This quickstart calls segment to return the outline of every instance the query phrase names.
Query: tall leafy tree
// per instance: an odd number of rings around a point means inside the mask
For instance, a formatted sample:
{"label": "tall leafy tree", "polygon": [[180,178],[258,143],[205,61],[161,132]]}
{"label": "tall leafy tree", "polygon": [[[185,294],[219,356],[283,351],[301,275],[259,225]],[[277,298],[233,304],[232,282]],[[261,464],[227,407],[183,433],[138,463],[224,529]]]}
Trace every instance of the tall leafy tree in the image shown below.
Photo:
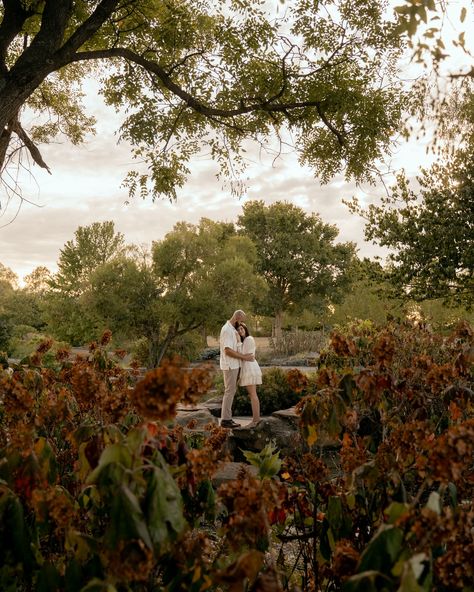
{"label": "tall leafy tree", "polygon": [[0,264],[0,285],[2,285],[5,290],[18,287],[18,276],[13,270],[1,263]]}
{"label": "tall leafy tree", "polygon": [[88,291],[84,294],[82,301],[93,314],[116,333],[131,337],[146,337],[149,349],[148,366],[155,366],[159,364],[170,346],[181,336],[196,330],[214,329],[223,323],[235,307],[249,305],[255,293],[265,288],[254,272],[255,248],[248,238],[236,236],[234,225],[202,219],[197,226],[180,221],[162,240],[154,242],[152,248],[152,262],[129,256],[115,259],[101,266],[92,274]]}
{"label": "tall leafy tree", "polygon": [[79,226],[74,235],[74,239],[68,241],[60,251],[58,262],[58,271],[52,279],[51,284],[55,290],[73,296],[78,296],[83,292],[89,280],[91,273],[100,265],[121,254],[125,247],[125,242],[123,234],[115,230],[114,222],[110,221],[95,222],[87,226]]}
{"label": "tall leafy tree", "polygon": [[24,277],[25,289],[30,292],[41,295],[44,295],[50,288],[51,281],[52,275],[49,269],[45,266],[38,266],[29,274]]}
{"label": "tall leafy tree", "polygon": [[388,196],[384,198],[381,205],[371,205],[365,209],[354,199],[351,208],[366,219],[365,237],[392,250],[388,257],[387,275],[399,296],[420,301],[441,298],[446,302],[463,304],[471,306],[474,301],[474,169],[472,161],[454,163],[449,167],[436,165],[418,177],[419,189],[413,190],[404,175],[400,175],[396,186]]}
{"label": "tall leafy tree", "polygon": [[275,334],[280,335],[282,316],[285,311],[300,307],[308,307],[311,301],[320,303],[323,299],[326,303],[335,302],[350,282],[352,265],[355,255],[354,243],[334,243],[339,231],[335,226],[323,222],[318,214],[306,214],[302,209],[287,202],[279,202],[266,206],[263,201],[250,201],[243,205],[243,214],[237,219],[240,232],[251,239],[257,247],[257,270],[265,278],[268,288],[268,293],[262,310],[275,316]]}
{"label": "tall leafy tree", "polygon": [[254,271],[256,259],[255,248],[249,238],[236,236],[230,233],[231,228],[228,224],[202,219],[199,225],[193,225],[183,222],[179,223],[162,240],[153,244],[152,252],[155,272],[163,288],[162,309],[162,319],[167,326],[163,341],[164,351],[176,337],[192,330],[217,328],[228,318],[234,309],[249,307],[260,291],[264,290],[264,284]]}
{"label": "tall leafy tree", "polygon": [[[224,173],[229,173],[229,158],[235,157],[234,165],[242,156],[242,142],[250,138],[260,143],[274,137],[285,140],[285,131],[291,131],[303,162],[308,163],[325,179],[342,170],[359,180],[371,176],[371,165],[390,149],[390,138],[399,127],[402,100],[400,88],[392,80],[401,40],[395,31],[395,21],[387,21],[384,0],[329,0],[320,3],[298,0],[287,4],[277,18],[268,12],[268,4],[246,0],[2,0],[0,14],[0,170],[24,147],[38,166],[49,169],[37,146],[64,134],[77,144],[94,128],[94,120],[83,111],[82,82],[93,74],[107,103],[126,113],[120,129],[121,137],[131,143],[134,156],[148,164],[147,172],[131,172],[127,179],[131,193],[173,196],[188,174],[188,160],[203,148],[219,162]],[[34,110],[40,116],[27,128],[24,107]]]}
{"label": "tall leafy tree", "polygon": [[99,266],[91,275],[89,288],[81,298],[81,305],[95,315],[100,329],[110,328],[119,343],[124,339],[134,339],[145,337],[148,345],[148,358],[147,365],[154,368],[159,362],[159,353],[162,340],[163,326],[161,308],[162,289],[154,273],[150,262],[145,258],[139,258],[123,255]]}
{"label": "tall leafy tree", "polygon": [[120,256],[126,248],[123,234],[115,230],[114,223],[110,221],[96,222],[87,226],[79,226],[72,240],[68,241],[60,251],[58,262],[58,271],[50,280],[51,289],[45,302],[45,312],[49,328],[56,337],[75,345],[82,345],[96,337],[98,320],[92,313],[90,309],[82,305],[81,297],[89,287],[91,275],[100,266]]}

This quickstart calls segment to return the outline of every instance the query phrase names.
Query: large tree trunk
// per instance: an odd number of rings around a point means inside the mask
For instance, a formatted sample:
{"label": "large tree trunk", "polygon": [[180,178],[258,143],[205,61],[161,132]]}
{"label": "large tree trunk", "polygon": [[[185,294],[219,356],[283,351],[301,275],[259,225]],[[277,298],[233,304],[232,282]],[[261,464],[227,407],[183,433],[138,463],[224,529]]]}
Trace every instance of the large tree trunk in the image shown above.
{"label": "large tree trunk", "polygon": [[33,15],[33,9],[27,9],[17,0],[3,0],[4,14],[0,26],[0,128],[2,135],[0,142],[0,171],[3,169],[7,153],[5,142],[9,141],[12,132],[16,133],[31,153],[34,160],[43,168],[47,168],[42,161],[36,148],[21,126],[18,116],[19,110],[50,73],[58,70],[72,61],[77,50],[96,33],[118,5],[120,0],[102,0],[91,15],[79,25],[69,38],[65,40],[65,34],[72,17],[75,4],[73,0],[46,0],[41,17],[41,27],[28,46],[25,39],[25,48],[10,70],[6,62],[8,48],[15,38],[19,35],[26,20]]}
{"label": "large tree trunk", "polygon": [[275,339],[280,339],[282,336],[282,327],[283,311],[278,311],[275,313],[275,317],[272,326],[272,337]]}

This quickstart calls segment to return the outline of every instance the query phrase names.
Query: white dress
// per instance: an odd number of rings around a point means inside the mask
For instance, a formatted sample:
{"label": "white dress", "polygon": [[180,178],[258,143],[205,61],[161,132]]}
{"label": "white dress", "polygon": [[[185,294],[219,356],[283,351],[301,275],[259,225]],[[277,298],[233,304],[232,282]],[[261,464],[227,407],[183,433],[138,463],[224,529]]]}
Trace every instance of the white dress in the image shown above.
{"label": "white dress", "polygon": [[[239,382],[240,386],[255,385],[262,384],[262,372],[259,365],[256,360],[252,361],[241,361],[241,369]],[[254,337],[249,336],[243,341],[241,353],[246,354],[251,353],[255,355],[256,347]]]}

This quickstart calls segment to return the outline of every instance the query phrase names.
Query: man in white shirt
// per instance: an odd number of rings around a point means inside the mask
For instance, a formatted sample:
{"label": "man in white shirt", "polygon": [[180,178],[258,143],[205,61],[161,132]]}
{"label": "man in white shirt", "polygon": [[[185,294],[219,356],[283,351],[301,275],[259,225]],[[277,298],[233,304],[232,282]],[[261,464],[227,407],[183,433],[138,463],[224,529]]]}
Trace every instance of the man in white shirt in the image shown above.
{"label": "man in white shirt", "polygon": [[224,383],[224,394],[222,403],[221,418],[221,427],[230,428],[240,427],[240,425],[232,419],[232,405],[237,387],[237,382],[240,365],[240,360],[253,361],[255,355],[251,354],[242,354],[237,350],[240,343],[240,337],[236,329],[239,323],[245,320],[246,314],[241,310],[236,310],[228,321],[223,326],[220,333],[220,367],[223,373]]}

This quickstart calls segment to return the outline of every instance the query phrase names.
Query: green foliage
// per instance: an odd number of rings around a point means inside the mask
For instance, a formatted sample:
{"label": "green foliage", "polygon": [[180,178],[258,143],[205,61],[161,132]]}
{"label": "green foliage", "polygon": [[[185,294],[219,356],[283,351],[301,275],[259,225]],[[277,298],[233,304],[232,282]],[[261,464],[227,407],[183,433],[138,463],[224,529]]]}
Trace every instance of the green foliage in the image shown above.
{"label": "green foliage", "polygon": [[372,205],[364,211],[355,200],[351,208],[367,219],[365,231],[366,237],[394,250],[388,257],[387,279],[392,283],[398,296],[418,300],[442,298],[447,302],[472,305],[474,292],[474,246],[472,230],[474,223],[472,204],[474,183],[473,171],[470,162],[450,169],[437,165],[417,178],[420,185],[419,192],[415,193],[409,187],[408,181],[403,175],[399,177],[397,186],[389,197],[385,198],[381,206]]}
{"label": "green foliage", "polygon": [[[46,340],[51,338],[43,333],[36,332],[33,328],[26,325],[20,325],[14,328],[9,350],[11,357],[22,360],[33,354],[37,347]],[[53,364],[58,350],[61,350],[69,347],[68,343],[63,341],[52,340],[51,346],[47,353],[43,356],[42,361],[45,366],[49,366]]]}
{"label": "green foliage", "polygon": [[[324,5],[297,0],[275,19],[271,7],[249,0],[235,2],[136,0],[126,3],[97,1],[72,3],[60,11],[49,11],[49,3],[9,3],[1,9],[0,17],[4,25],[0,30],[2,84],[0,93],[1,129],[8,130],[2,146],[1,163],[14,153],[14,135],[20,136],[36,164],[49,170],[34,142],[50,142],[63,134],[76,144],[94,130],[94,120],[84,112],[82,85],[92,75],[100,84],[99,91],[110,106],[125,114],[120,127],[120,137],[131,145],[134,157],[146,167],[130,172],[125,181],[132,195],[164,195],[172,200],[189,175],[189,161],[204,150],[217,162],[223,174],[235,178],[245,165],[244,144],[249,138],[261,144],[291,131],[303,162],[310,164],[325,181],[338,172],[360,180],[373,178],[372,165],[391,149],[391,137],[398,130],[404,94],[392,76],[399,54],[400,39],[395,33],[395,25],[386,18],[383,1],[341,0]],[[26,131],[17,117],[24,106],[35,112],[34,125]],[[44,37],[44,30],[55,33]]]}
{"label": "green foliage", "polygon": [[11,324],[8,319],[3,316],[0,316],[0,351],[5,351],[9,349],[10,340],[12,333],[12,329]]}
{"label": "green foliage", "polygon": [[281,469],[282,461],[274,443],[268,443],[260,452],[256,453],[249,451],[242,451],[247,461],[258,470],[258,475],[260,479],[271,478],[277,476]]}
{"label": "green foliage", "polygon": [[[262,415],[270,415],[275,411],[289,408],[298,403],[302,395],[293,390],[288,381],[288,372],[280,368],[271,368],[267,369],[263,369],[262,378],[262,385],[257,386],[257,392],[260,402],[260,410]],[[233,408],[234,415],[251,415],[251,411],[250,400],[246,388],[239,386],[234,399]]]}
{"label": "green foliage", "polygon": [[51,285],[57,291],[74,297],[82,294],[86,288],[92,274],[99,266],[113,259],[122,253],[125,246],[123,234],[115,231],[114,221],[105,222],[95,222],[87,226],[79,226],[74,234],[74,239],[67,242],[60,251],[58,262],[58,272],[54,275]]}
{"label": "green foliage", "polygon": [[307,307],[309,300],[318,299],[328,302],[336,301],[351,282],[351,268],[355,254],[353,243],[338,244],[334,243],[338,233],[336,227],[323,222],[317,214],[308,215],[302,209],[287,202],[280,202],[267,206],[261,201],[252,201],[244,204],[243,213],[238,219],[239,230],[251,239],[258,248],[257,270],[264,278],[268,287],[268,296],[259,303],[263,312],[273,314],[281,325],[282,312],[293,309]]}
{"label": "green foliage", "polygon": [[178,355],[179,356],[186,360],[193,361],[198,357],[203,347],[203,334],[197,331],[193,331],[188,333],[180,335],[170,346],[167,351],[168,356]]}
{"label": "green foliage", "polygon": [[5,290],[16,288],[18,284],[18,277],[11,269],[0,263],[0,286],[2,287],[2,291]]}

